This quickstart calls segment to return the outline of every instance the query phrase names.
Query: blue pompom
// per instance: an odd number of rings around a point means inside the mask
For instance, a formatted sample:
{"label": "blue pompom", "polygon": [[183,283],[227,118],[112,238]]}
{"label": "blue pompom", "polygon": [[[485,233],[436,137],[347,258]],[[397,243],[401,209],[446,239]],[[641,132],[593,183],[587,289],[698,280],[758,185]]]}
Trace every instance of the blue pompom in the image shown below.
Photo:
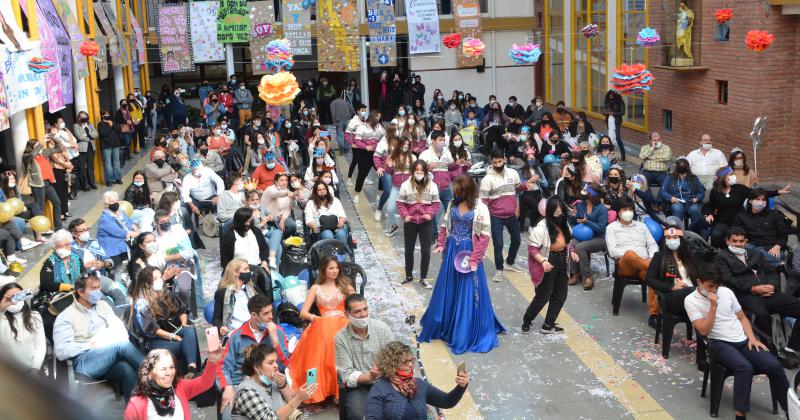
{"label": "blue pompom", "polygon": [[555,164],[559,163],[560,159],[554,154],[549,154],[545,156],[543,160],[544,164]]}

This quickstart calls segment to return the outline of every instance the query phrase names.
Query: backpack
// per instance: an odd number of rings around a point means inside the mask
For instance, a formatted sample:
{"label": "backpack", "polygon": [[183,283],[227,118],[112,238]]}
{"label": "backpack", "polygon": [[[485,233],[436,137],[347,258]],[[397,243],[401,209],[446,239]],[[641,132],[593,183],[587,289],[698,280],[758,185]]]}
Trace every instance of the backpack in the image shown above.
{"label": "backpack", "polygon": [[291,303],[284,300],[278,307],[278,320],[280,324],[286,323],[291,325],[297,328],[302,328],[303,323],[300,317],[300,313],[296,307]]}

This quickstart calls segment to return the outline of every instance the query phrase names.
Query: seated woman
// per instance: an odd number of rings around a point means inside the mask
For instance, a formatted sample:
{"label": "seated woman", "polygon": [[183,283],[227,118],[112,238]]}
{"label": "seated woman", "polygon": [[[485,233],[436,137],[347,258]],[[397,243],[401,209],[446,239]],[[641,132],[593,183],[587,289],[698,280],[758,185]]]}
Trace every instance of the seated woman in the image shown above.
{"label": "seated woman", "polygon": [[578,168],[573,164],[569,164],[564,167],[561,178],[556,181],[554,189],[554,194],[560,198],[564,203],[570,206],[577,200],[581,193],[583,185],[583,183],[580,177]]}
{"label": "seated woman", "polygon": [[220,360],[224,354],[222,349],[209,353],[207,361],[202,376],[192,379],[187,376],[183,378],[178,378],[175,359],[171,352],[163,349],[157,349],[149,352],[142,362],[137,379],[136,385],[124,413],[124,420],[154,420],[159,419],[188,420],[192,418],[189,401],[212,387],[220,367]]}
{"label": "seated woman", "polygon": [[579,262],[571,261],[572,269],[572,275],[569,281],[570,286],[578,283],[579,276],[583,278],[583,290],[591,290],[594,284],[591,274],[590,262],[592,253],[603,251],[606,247],[605,233],[608,222],[608,210],[602,203],[602,195],[600,185],[593,182],[585,185],[581,195],[582,199],[570,213],[570,222],[573,227],[578,224],[583,224],[591,229],[593,235],[590,239],[579,242],[573,238],[574,251],[578,254]]}
{"label": "seated woman", "polygon": [[224,268],[233,258],[240,258],[246,260],[250,265],[259,266],[269,271],[269,247],[263,234],[256,225],[256,219],[254,216],[254,210],[248,207],[242,207],[235,212],[230,230],[221,237],[220,242],[221,263]]}
{"label": "seated woman", "polygon": [[214,312],[212,324],[219,329],[220,337],[228,335],[250,319],[250,314],[247,304],[252,297],[257,294],[266,294],[265,284],[256,284],[256,279],[251,272],[249,264],[241,258],[234,258],[226,266],[217,290],[214,295]]}
{"label": "seated woman", "polygon": [[304,183],[302,177],[295,173],[291,173],[289,179],[290,182],[289,187],[290,191],[295,193],[294,199],[294,203],[299,207],[300,211],[303,211],[311,195],[311,190]]}
{"label": "seated woman", "polygon": [[313,154],[312,163],[305,171],[304,179],[307,187],[311,187],[315,181],[317,181],[323,172],[331,172],[333,185],[338,185],[339,181],[334,171],[332,171],[333,167],[326,162],[326,155],[323,148],[316,148]]}
{"label": "seated woman", "polygon": [[595,182],[600,183],[603,176],[603,168],[599,157],[593,154],[590,145],[588,141],[583,141],[578,144],[579,150],[579,154],[583,157],[583,161],[585,168],[582,178],[584,182]]}
{"label": "seated woman", "polygon": [[170,214],[170,219],[171,223],[181,225],[190,239],[192,246],[194,250],[204,249],[205,247],[199,234],[193,223],[190,213],[186,206],[181,206],[180,198],[177,192],[173,191],[167,191],[162,194],[158,204],[158,209],[162,209],[166,211]]}
{"label": "seated woman", "polygon": [[734,147],[731,151],[728,161],[729,165],[733,170],[737,180],[737,184],[751,188],[756,181],[755,171],[752,171],[747,162],[747,158],[742,149],[738,147]]}
{"label": "seated woman", "polygon": [[0,317],[0,345],[8,361],[22,370],[30,373],[34,376],[38,376],[46,354],[46,342],[43,322],[40,313],[32,309],[27,300],[30,291],[23,291],[22,286],[15,282],[5,284],[0,290],[0,314],[5,315]]}
{"label": "seated woman", "polygon": [[165,267],[167,261],[163,261],[158,254],[158,250],[159,246],[156,240],[155,235],[151,232],[143,232],[138,235],[135,240],[130,254],[127,271],[130,284],[129,289],[136,280],[137,280],[141,271],[148,266],[156,267],[162,270],[162,278],[166,283],[171,283],[175,276],[179,274],[182,270],[174,266]]}
{"label": "seated woman", "polygon": [[463,396],[469,383],[469,378],[467,372],[460,372],[455,377],[456,387],[448,393],[440,390],[423,379],[414,377],[414,367],[416,363],[411,348],[407,345],[398,341],[394,341],[387,344],[376,357],[376,364],[381,377],[373,384],[367,397],[366,406],[366,420],[402,420],[417,419],[421,420],[429,418],[427,405],[438,408],[451,408],[457,405]]}
{"label": "seated woman", "polygon": [[305,384],[296,391],[287,386],[287,378],[278,370],[277,355],[276,350],[270,344],[264,343],[256,345],[252,345],[245,349],[242,370],[243,377],[242,381],[236,388],[236,393],[233,404],[232,418],[239,420],[252,420],[285,419],[295,412],[300,405],[317,391],[318,384]]}
{"label": "seated woman", "polygon": [[277,270],[277,265],[281,258],[282,246],[282,238],[293,235],[296,231],[296,224],[292,212],[292,205],[295,195],[295,193],[289,189],[289,177],[287,173],[282,173],[275,176],[273,185],[269,186],[264,192],[261,198],[260,206],[264,213],[272,216],[273,220],[269,225],[270,229],[266,236],[269,240],[269,262],[270,268]]}
{"label": "seated woman", "polygon": [[100,245],[105,251],[107,256],[114,262],[115,266],[119,266],[128,256],[128,250],[127,241],[136,237],[139,233],[138,227],[133,222],[124,212],[120,210],[119,197],[117,191],[109,190],[103,194],[103,201],[105,209],[101,215],[98,222],[97,239]]}
{"label": "seated woman", "polygon": [[682,228],[673,225],[664,230],[664,241],[650,262],[646,276],[645,281],[649,287],[665,295],[665,300],[658,303],[666,306],[667,311],[672,314],[685,316],[684,299],[695,290],[698,270],[693,256],[687,245]]}
{"label": "seated woman", "polygon": [[330,194],[328,186],[322,181],[318,181],[313,184],[311,198],[307,204],[305,210],[305,221],[307,226],[322,239],[336,239],[344,243],[347,243],[348,234],[346,226],[346,215],[342,206],[338,198],[334,197]]}
{"label": "seated woman", "polygon": [[234,214],[237,210],[245,205],[245,196],[244,183],[241,174],[237,172],[231,172],[228,176],[226,180],[228,188],[219,195],[219,199],[217,203],[217,218],[222,226],[221,234],[224,234],[229,230]]}
{"label": "seated woman", "polygon": [[126,190],[124,194],[124,199],[130,203],[134,209],[130,220],[137,226],[141,227],[141,230],[145,232],[152,231],[154,211],[152,207],[151,197],[148,184],[145,181],[145,174],[141,169],[134,172],[132,184]]}
{"label": "seated woman", "polygon": [[789,228],[785,220],[783,213],[777,210],[769,209],[767,201],[768,195],[766,191],[760,188],[755,188],[750,191],[745,211],[735,216],[734,225],[742,227],[747,235],[747,250],[751,252],[755,251],[763,253],[768,265],[776,268],[783,264],[787,247]]}
{"label": "seated woman", "polygon": [[[39,295],[38,299],[48,302],[60,292],[71,292],[74,288],[74,283],[85,273],[85,268],[79,254],[72,251],[71,244],[73,237],[67,230],[62,229],[55,232],[50,239],[50,244],[52,251],[42,265],[40,272]],[[52,337],[52,327],[56,317],[49,311],[42,311],[43,320],[47,337]],[[62,310],[72,303],[73,299],[62,299],[66,304],[58,309]]]}
{"label": "seated woman", "polygon": [[605,157],[610,160],[611,165],[621,164],[621,159],[619,153],[615,149],[609,136],[604,134],[600,139],[597,145],[595,153],[599,157]]}
{"label": "seated woman", "polygon": [[164,282],[159,269],[155,267],[146,267],[140,273],[130,290],[131,299],[139,325],[147,338],[146,346],[148,350],[157,349],[165,349],[176,355],[180,355],[182,359],[187,365],[188,371],[187,378],[196,377],[198,362],[197,357],[198,349],[195,328],[189,324],[186,304],[179,297],[177,292],[164,288]]}
{"label": "seated woman", "polygon": [[[301,384],[305,384],[307,371],[312,368],[317,368],[317,383],[319,387],[306,402],[319,403],[331,396],[338,397],[337,375],[334,358],[334,336],[349,323],[344,311],[344,299],[355,291],[350,280],[342,275],[338,259],[334,256],[324,256],[320,262],[318,278],[309,290],[300,315],[302,320],[310,322],[291,356],[290,362],[293,387],[298,390]],[[310,311],[315,304],[321,315],[314,315]]]}
{"label": "seated woman", "polygon": [[679,157],[675,164],[675,171],[664,179],[660,189],[661,200],[671,205],[671,215],[675,216],[682,220],[687,213],[693,225],[699,221],[701,217],[700,212],[700,206],[705,196],[705,191],[703,186],[698,177],[692,173],[688,161],[683,157]]}

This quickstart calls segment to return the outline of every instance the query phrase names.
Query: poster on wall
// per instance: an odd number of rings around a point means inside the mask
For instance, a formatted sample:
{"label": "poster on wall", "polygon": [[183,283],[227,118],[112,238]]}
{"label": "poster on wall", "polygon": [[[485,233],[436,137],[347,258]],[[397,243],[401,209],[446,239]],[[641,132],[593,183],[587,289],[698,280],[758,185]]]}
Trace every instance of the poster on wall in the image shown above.
{"label": "poster on wall", "polygon": [[[128,66],[130,58],[129,52],[130,50],[130,45],[128,37],[123,33],[117,29],[116,25],[112,25],[112,28],[118,41],[119,52],[123,66]],[[105,14],[109,22],[116,24],[117,19],[115,14],[109,3],[102,3]]]}
{"label": "poster on wall", "polygon": [[290,49],[293,55],[297,56],[304,55],[312,55],[311,20],[310,7],[302,7],[308,2],[301,0],[284,0],[282,13],[283,21],[283,37],[290,41]]}
{"label": "poster on wall", "polygon": [[360,71],[359,15],[356,0],[318,0],[316,7],[317,17],[318,67],[319,71],[346,72]]}
{"label": "poster on wall", "polygon": [[225,60],[225,46],[217,41],[217,27],[216,23],[219,6],[219,1],[206,1],[204,2],[191,2],[190,7],[191,37],[193,51],[192,51],[194,63],[205,63]]}
{"label": "poster on wall", "polygon": [[108,43],[107,38],[99,33],[99,31],[96,31],[95,40],[99,46],[99,50],[97,55],[93,57],[94,66],[95,66],[94,70],[98,72],[98,76],[100,80],[104,80],[108,78]]}
{"label": "poster on wall", "polygon": [[44,79],[44,73],[37,73],[28,66],[29,61],[36,57],[41,57],[42,53],[38,42],[28,42],[29,49],[25,51],[12,51],[7,48],[0,48],[0,69],[3,73],[4,88],[7,96],[7,106],[9,115],[40,105],[48,101],[48,94]]}
{"label": "poster on wall", "polygon": [[8,98],[5,87],[4,74],[0,69],[0,131],[10,128],[10,116]]}
{"label": "poster on wall", "polygon": [[80,52],[80,46],[85,38],[78,25],[77,20],[72,8],[67,0],[53,0],[54,5],[63,25],[69,35],[71,49],[74,60],[74,69],[80,80],[88,76],[88,70],[87,61]]}
{"label": "poster on wall", "polygon": [[220,0],[219,9],[217,15],[217,41],[223,43],[245,43],[249,41],[249,14],[246,0]]}
{"label": "poster on wall", "polygon": [[146,45],[144,41],[143,34],[138,22],[133,14],[129,12],[129,17],[131,20],[131,26],[134,33],[133,42],[135,46],[134,48],[138,55],[138,61],[139,65],[143,65],[147,63],[146,50]]}
{"label": "poster on wall", "polygon": [[32,48],[33,44],[28,40],[27,36],[17,24],[16,19],[11,4],[11,0],[0,0],[0,25],[3,29],[0,33],[0,42],[7,48],[12,51],[26,50]]}
{"label": "poster on wall", "polygon": [[406,0],[406,13],[408,26],[409,54],[439,53],[441,49],[439,23],[437,5],[437,0]]}
{"label": "poster on wall", "polygon": [[395,23],[394,0],[367,0],[367,19],[369,27],[369,36],[370,42],[369,49],[370,63],[372,67],[396,66],[396,28]]}
{"label": "poster on wall", "polygon": [[[480,5],[478,0],[453,0],[453,7],[455,26],[455,31],[462,36],[462,39],[473,38],[480,39],[481,35],[481,20]],[[484,61],[482,54],[476,57],[468,57],[463,54],[463,49],[457,47],[456,51],[457,61],[457,67],[461,68],[476,67],[482,65]]]}
{"label": "poster on wall", "polygon": [[51,71],[60,73],[60,91],[58,95],[53,96],[61,96],[61,102],[52,103],[52,101],[47,105],[50,112],[62,109],[64,106],[73,102],[73,94],[72,71],[73,66],[70,40],[53,5],[52,0],[37,0],[36,4],[37,8],[37,22],[39,23],[40,29],[44,27],[50,32],[50,36],[55,39],[56,49],[56,55],[47,58],[57,62],[57,69]]}
{"label": "poster on wall", "polygon": [[105,13],[104,9],[100,3],[94,3],[93,6],[94,10],[94,14],[102,29],[108,39],[109,50],[111,58],[111,64],[114,66],[119,66],[124,65],[125,60],[122,54],[121,44],[121,40],[118,36],[114,27],[109,20]]}
{"label": "poster on wall", "polygon": [[62,78],[61,73],[58,67],[58,59],[57,42],[49,26],[44,24],[39,19],[39,31],[41,42],[41,58],[54,63],[55,67],[49,71],[45,72],[43,78],[47,94],[48,108],[53,112],[64,108],[64,98],[61,90],[62,84]]}
{"label": "poster on wall", "polygon": [[189,31],[189,11],[188,4],[178,5],[163,4],[158,7],[158,36],[159,54],[163,74],[171,73],[193,71],[194,67]]}
{"label": "poster on wall", "polygon": [[252,71],[254,75],[261,75],[266,74],[266,70],[262,66],[266,59],[266,53],[265,49],[268,42],[278,38],[275,26],[275,17],[274,2],[270,0],[268,1],[257,1],[248,3],[249,10],[250,30],[250,53],[252,64]]}

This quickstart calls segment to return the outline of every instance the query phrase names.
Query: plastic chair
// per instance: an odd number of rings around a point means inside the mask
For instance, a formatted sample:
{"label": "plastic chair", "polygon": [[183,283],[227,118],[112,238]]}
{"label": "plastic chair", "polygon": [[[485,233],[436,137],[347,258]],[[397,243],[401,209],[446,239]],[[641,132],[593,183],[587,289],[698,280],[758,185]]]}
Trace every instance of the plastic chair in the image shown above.
{"label": "plastic chair", "polygon": [[353,257],[352,250],[349,249],[345,243],[335,239],[324,239],[316,242],[312,245],[309,251],[308,269],[309,269],[310,278],[316,277],[316,272],[321,260],[324,256],[335,255],[348,255],[349,261],[353,261]]}
{"label": "plastic chair", "polygon": [[[367,283],[367,276],[364,269],[358,264],[351,262],[341,262],[341,270],[343,275],[350,279],[351,282],[354,289],[359,291],[359,292],[363,297],[364,293],[365,287]],[[360,284],[356,279],[359,275],[361,278]]]}
{"label": "plastic chair", "polygon": [[670,351],[674,327],[681,323],[685,323],[687,328],[686,338],[691,340],[693,328],[691,321],[686,314],[679,316],[669,312],[666,307],[666,294],[655,290],[656,297],[659,303],[660,311],[660,315],[655,330],[655,338],[654,343],[659,345],[659,338],[661,335],[662,353],[663,359],[668,359]]}
{"label": "plastic chair", "polygon": [[614,316],[618,316],[619,310],[621,303],[622,297],[625,287],[632,285],[640,285],[641,287],[642,302],[647,303],[647,284],[637,278],[625,278],[619,275],[618,269],[615,264],[614,275],[613,273],[614,281],[612,296],[612,313]]}

